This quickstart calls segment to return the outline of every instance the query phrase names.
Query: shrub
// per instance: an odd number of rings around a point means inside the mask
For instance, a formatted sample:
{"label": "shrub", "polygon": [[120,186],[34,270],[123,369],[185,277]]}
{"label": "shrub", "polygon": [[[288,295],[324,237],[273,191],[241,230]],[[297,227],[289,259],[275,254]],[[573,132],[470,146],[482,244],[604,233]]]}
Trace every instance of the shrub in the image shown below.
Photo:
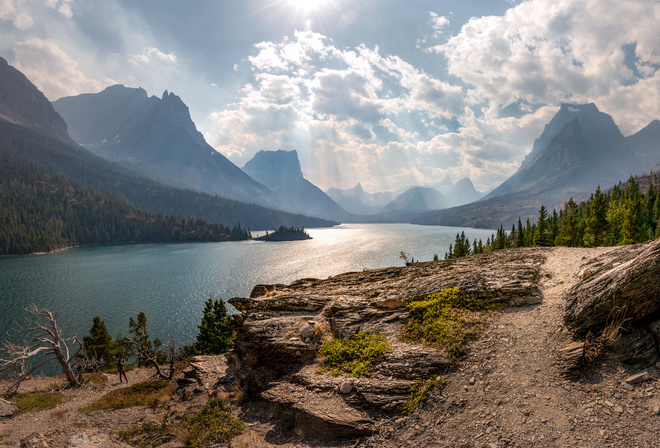
{"label": "shrub", "polygon": [[414,297],[409,300],[407,306],[412,312],[411,318],[402,330],[401,336],[404,341],[422,341],[428,345],[446,350],[449,358],[452,362],[456,362],[463,351],[464,344],[467,339],[476,337],[485,324],[484,312],[487,305],[482,301],[463,294],[455,287],[420,298]]}
{"label": "shrub", "polygon": [[324,354],[323,366],[320,370],[320,372],[330,371],[335,376],[345,372],[349,374],[348,377],[359,377],[370,369],[373,365],[378,357],[390,351],[390,346],[384,335],[371,331],[367,331],[353,335],[346,339],[337,338],[324,341],[319,351]]}
{"label": "shrub", "polygon": [[212,398],[198,412],[178,423],[179,428],[184,432],[186,445],[194,448],[206,446],[215,443],[228,443],[236,436],[240,435],[245,430],[245,424],[232,416],[227,401]]}
{"label": "shrub", "polygon": [[54,408],[62,401],[62,394],[58,392],[30,392],[28,393],[18,393],[11,395],[6,395],[2,397],[12,401],[21,414],[40,411]]}
{"label": "shrub", "polygon": [[78,409],[82,412],[89,412],[106,409],[121,409],[138,406],[151,406],[165,391],[170,382],[166,380],[158,380],[156,381],[149,381],[135,384],[128,387],[112,391],[98,399],[88,406]]}

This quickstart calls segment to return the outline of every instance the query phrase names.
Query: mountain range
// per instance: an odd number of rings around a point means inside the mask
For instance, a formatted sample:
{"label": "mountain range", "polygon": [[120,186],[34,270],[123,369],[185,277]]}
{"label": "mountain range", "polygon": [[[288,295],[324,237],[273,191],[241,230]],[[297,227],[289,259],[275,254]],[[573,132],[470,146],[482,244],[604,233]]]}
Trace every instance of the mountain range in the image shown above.
{"label": "mountain range", "polygon": [[407,187],[394,192],[366,193],[360,183],[351,189],[345,190],[331,188],[326,193],[340,205],[355,214],[360,215],[383,215],[419,213],[446,208],[473,202],[478,200],[484,195],[476,191],[469,178],[462,178],[455,185],[447,175],[442,181],[430,187],[420,186]]}
{"label": "mountain range", "polygon": [[[19,179],[9,170],[4,170],[0,182],[3,186],[3,199],[7,191],[4,186],[20,183],[20,192],[44,190],[49,196],[41,198],[50,201],[48,207],[58,213],[71,208],[79,219],[90,220],[88,224],[98,222],[100,216],[107,216],[110,221],[103,224],[103,228],[94,225],[92,232],[102,231],[108,233],[84,239],[87,243],[124,241],[115,238],[127,234],[135,236],[131,241],[144,240],[145,236],[136,236],[135,231],[145,224],[150,226],[151,240],[168,240],[172,235],[195,229],[220,229],[216,227],[205,227],[201,220],[228,226],[242,225],[244,229],[272,229],[281,226],[316,227],[336,225],[332,221],[279,211],[203,193],[171,187],[146,178],[131,165],[107,161],[75,143],[67,134],[67,124],[38,89],[20,72],[0,57],[0,156],[6,164],[19,167],[23,174]],[[9,201],[0,211],[0,239],[4,247],[15,246],[16,239],[42,238],[41,246],[47,250],[60,242],[81,243],[81,239],[69,240],[53,233],[66,228],[70,223],[48,228],[48,241],[44,240],[44,229],[26,227],[19,222],[51,222],[54,218],[45,216],[47,207],[34,204],[27,209],[15,209],[16,202]],[[58,207],[52,193],[62,190],[64,184],[71,196],[64,196],[67,202]],[[152,223],[162,223],[161,228],[173,232],[171,236],[158,235]],[[83,205],[70,198],[81,193],[86,199]],[[34,199],[22,194],[20,204],[27,204]],[[81,207],[94,212],[86,215],[78,213]],[[74,228],[68,233],[81,235],[80,228]],[[122,225],[123,230],[119,233],[117,225],[111,226],[113,221]],[[185,219],[192,219],[191,225],[184,229]],[[29,249],[31,243],[27,242],[21,246]],[[192,240],[201,236],[190,235]],[[250,178],[239,170],[241,176]]]}
{"label": "mountain range", "polygon": [[52,105],[67,123],[70,136],[77,142],[92,152],[110,161],[130,164],[142,173],[153,179],[170,185],[221,196],[230,199],[267,206],[277,205],[277,198],[269,189],[253,180],[225,157],[208,145],[190,117],[188,108],[177,95],[165,91],[160,99],[154,96],[148,97],[146,91],[140,88],[127,88],[120,84],[106,88],[100,93],[61,98]]}
{"label": "mountain range", "polygon": [[585,199],[599,185],[606,187],[627,179],[631,175],[651,171],[660,159],[660,123],[656,120],[634,135],[624,137],[610,115],[601,112],[594,104],[575,105],[562,103],[559,111],[547,125],[516,173],[480,201],[476,203],[430,213],[418,218],[416,223],[496,228],[502,223],[507,227],[517,220],[517,216],[535,218],[541,205],[545,205],[550,209],[563,207],[564,202],[573,197],[577,201]]}

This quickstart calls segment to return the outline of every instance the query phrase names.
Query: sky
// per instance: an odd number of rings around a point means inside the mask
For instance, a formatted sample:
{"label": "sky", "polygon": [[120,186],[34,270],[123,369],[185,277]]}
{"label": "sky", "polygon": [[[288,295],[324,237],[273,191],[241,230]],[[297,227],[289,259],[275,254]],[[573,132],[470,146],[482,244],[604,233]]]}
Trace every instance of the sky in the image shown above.
{"label": "sky", "polygon": [[625,136],[636,132],[660,116],[660,1],[641,0],[359,0],[103,0],[0,0],[0,55],[26,75],[52,101],[64,96],[98,92],[112,84],[140,87],[159,98],[165,89],[181,97],[207,142],[241,168],[259,150],[297,150],[305,177],[321,188],[349,188],[360,182],[367,192],[393,190],[409,185],[434,185],[449,175],[454,182],[466,176],[483,192],[494,188],[514,173],[562,102],[593,103],[612,116]]}

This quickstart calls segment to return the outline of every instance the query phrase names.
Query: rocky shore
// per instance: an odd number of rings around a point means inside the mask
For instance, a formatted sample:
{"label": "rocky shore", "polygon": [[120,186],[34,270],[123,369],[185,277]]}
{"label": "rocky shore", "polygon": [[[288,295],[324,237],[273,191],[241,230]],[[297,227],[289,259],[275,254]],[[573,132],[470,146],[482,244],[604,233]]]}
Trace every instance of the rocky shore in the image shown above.
{"label": "rocky shore", "polygon": [[[410,266],[349,273],[325,279],[301,279],[289,285],[258,285],[248,298],[235,298],[230,301],[241,313],[235,316],[237,335],[233,349],[223,357],[196,357],[177,382],[178,388],[171,401],[152,413],[184,414],[213,396],[231,399],[249,428],[234,444],[241,446],[490,447],[636,446],[658,446],[660,417],[660,388],[658,384],[660,350],[660,241],[612,249],[532,248],[506,250],[451,260],[414,264]],[[499,304],[501,310],[490,314],[480,338],[471,342],[459,362],[451,362],[445,350],[400,340],[401,329],[411,316],[406,301],[452,287],[492,304]],[[392,349],[380,357],[374,368],[358,378],[319,374],[322,360],[319,350],[325,338],[345,338],[370,329],[386,336]],[[431,388],[428,398],[410,416],[401,416],[412,387],[419,379],[441,377],[446,386]],[[7,429],[7,421],[0,420],[0,434]]]}

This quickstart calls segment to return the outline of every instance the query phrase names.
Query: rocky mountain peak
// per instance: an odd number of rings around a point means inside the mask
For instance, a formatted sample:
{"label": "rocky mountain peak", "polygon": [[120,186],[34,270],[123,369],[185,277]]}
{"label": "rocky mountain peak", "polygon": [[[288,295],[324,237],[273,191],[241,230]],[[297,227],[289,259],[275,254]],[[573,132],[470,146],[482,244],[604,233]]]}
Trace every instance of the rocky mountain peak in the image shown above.
{"label": "rocky mountain peak", "polygon": [[12,66],[4,59],[0,57],[0,118],[8,122],[31,128],[44,132],[61,140],[72,142],[67,132],[67,126],[63,118],[55,111],[47,98],[23,74]]}
{"label": "rocky mountain peak", "polygon": [[267,151],[260,150],[250,161],[248,161],[242,169],[254,179],[258,179],[259,181],[272,188],[282,183],[283,180],[302,179],[303,175],[296,150],[286,151],[287,150]]}

